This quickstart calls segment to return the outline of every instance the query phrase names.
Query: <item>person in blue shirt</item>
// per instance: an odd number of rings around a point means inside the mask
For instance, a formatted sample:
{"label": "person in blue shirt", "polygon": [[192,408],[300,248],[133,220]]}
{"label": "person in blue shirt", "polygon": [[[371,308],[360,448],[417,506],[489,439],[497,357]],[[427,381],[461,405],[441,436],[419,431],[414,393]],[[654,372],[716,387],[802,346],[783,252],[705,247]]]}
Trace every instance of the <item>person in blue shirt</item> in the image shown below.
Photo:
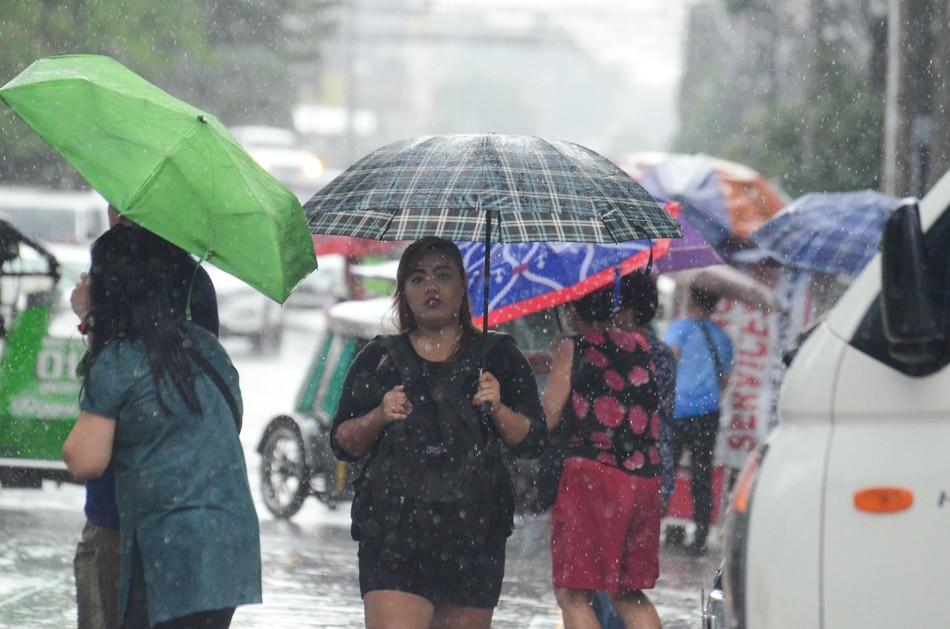
{"label": "person in blue shirt", "polygon": [[[689,292],[685,318],[674,321],[668,329],[664,339],[671,348],[677,360],[676,393],[673,419],[668,426],[670,456],[667,460],[675,467],[666,474],[673,473],[684,449],[689,448],[695,533],[692,543],[686,551],[694,555],[704,554],[712,513],[712,484],[713,458],[719,427],[721,391],[725,388],[733,368],[734,352],[732,341],[721,328],[710,319],[718,301],[718,295],[693,287]],[[664,504],[668,500],[672,487],[664,487]]]}

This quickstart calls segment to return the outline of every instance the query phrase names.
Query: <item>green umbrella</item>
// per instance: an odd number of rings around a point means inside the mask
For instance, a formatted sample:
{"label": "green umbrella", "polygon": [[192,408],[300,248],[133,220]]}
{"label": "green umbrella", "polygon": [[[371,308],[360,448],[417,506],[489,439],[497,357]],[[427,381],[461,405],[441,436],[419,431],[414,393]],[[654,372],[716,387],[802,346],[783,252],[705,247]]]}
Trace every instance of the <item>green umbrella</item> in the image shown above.
{"label": "green umbrella", "polygon": [[309,229],[297,197],[256,163],[215,117],[180,101],[108,57],[93,55],[65,55],[37,60],[0,90],[1,98],[73,166],[116,209],[131,220],[247,282],[262,293],[282,303],[301,280],[317,267]]}

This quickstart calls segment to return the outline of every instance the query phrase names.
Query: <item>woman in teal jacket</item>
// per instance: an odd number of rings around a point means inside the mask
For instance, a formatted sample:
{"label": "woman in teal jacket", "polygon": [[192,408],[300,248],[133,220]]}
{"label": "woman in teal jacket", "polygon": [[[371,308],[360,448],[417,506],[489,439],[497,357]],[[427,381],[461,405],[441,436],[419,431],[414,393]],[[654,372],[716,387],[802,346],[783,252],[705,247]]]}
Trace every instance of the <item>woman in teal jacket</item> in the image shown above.
{"label": "woman in teal jacket", "polygon": [[236,606],[261,602],[260,531],[250,492],[240,438],[241,399],[236,370],[214,336],[187,321],[164,276],[171,267],[167,244],[146,230],[107,231],[93,246],[90,274],[91,321],[78,420],[62,451],[70,472],[79,479],[96,478],[114,457],[121,540],[120,615],[126,629],[154,627],[228,627]]}

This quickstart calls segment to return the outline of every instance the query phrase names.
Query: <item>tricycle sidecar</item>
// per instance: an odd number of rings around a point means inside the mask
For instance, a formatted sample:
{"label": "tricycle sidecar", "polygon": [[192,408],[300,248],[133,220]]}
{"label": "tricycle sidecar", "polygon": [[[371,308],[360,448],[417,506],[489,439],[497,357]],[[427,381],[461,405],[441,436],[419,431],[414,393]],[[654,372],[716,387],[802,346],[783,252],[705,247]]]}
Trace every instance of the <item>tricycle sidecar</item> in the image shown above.
{"label": "tricycle sidecar", "polygon": [[339,501],[352,498],[352,466],[335,459],[330,448],[329,431],[338,404],[344,378],[351,362],[363,345],[378,334],[396,331],[390,316],[391,299],[386,296],[359,301],[342,302],[328,309],[315,356],[300,389],[294,412],[274,417],[266,427],[257,448],[262,457],[261,484],[264,503],[276,518],[290,518],[298,512],[307,496],[313,495],[333,509]]}
{"label": "tricycle sidecar", "polygon": [[62,308],[62,300],[57,299],[60,268],[56,258],[44,247],[23,234],[10,223],[0,220],[0,484],[7,486],[38,488],[44,479],[60,481],[71,480],[61,457],[61,448],[77,417],[80,385],[77,369],[85,349],[80,336],[72,326],[65,326],[69,333],[53,324],[53,315]]}

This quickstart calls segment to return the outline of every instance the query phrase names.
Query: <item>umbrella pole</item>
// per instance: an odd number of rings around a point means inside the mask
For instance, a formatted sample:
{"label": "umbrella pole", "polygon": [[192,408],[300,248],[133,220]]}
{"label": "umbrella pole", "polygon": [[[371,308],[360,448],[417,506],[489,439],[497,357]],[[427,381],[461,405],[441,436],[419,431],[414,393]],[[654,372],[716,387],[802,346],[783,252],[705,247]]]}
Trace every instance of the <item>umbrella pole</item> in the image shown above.
{"label": "umbrella pole", "polygon": [[[486,210],[485,236],[484,243],[485,254],[484,263],[483,286],[483,334],[487,334],[488,330],[488,314],[490,285],[489,281],[490,271],[490,253],[491,231],[491,216],[490,211]],[[485,343],[483,343],[481,362],[481,367],[484,371],[486,364],[487,352]]]}
{"label": "umbrella pole", "polygon": [[[490,286],[489,282],[490,266],[491,219],[490,211],[486,210],[485,237],[485,265],[483,277],[483,333],[481,363],[481,367],[480,374],[486,370],[487,358],[488,306],[489,308],[489,294]],[[479,407],[482,414],[487,422],[491,416],[491,402],[483,402]]]}

